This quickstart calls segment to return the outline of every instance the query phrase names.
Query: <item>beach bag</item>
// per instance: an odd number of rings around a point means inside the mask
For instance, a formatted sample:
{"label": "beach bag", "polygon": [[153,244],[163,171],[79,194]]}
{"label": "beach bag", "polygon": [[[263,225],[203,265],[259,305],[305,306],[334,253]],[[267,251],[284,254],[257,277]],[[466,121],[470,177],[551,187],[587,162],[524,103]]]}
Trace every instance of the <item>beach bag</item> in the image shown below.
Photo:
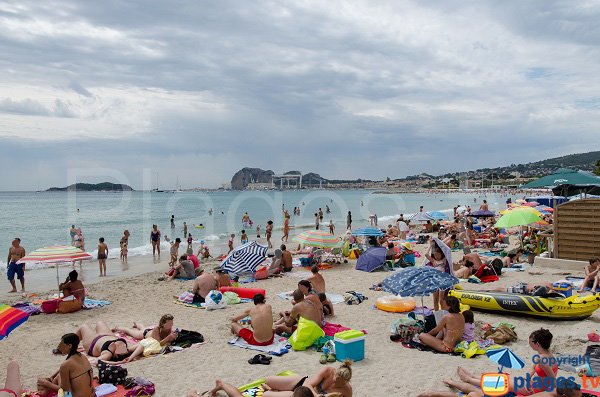
{"label": "beach bag", "polygon": [[368,297],[366,297],[362,294],[355,291],[346,291],[346,293],[342,296],[344,297],[344,301],[349,305],[357,305],[368,299]]}
{"label": "beach bag", "polygon": [[98,380],[100,384],[109,383],[115,385],[120,384],[124,384],[128,373],[126,368],[120,366],[114,365],[109,364],[99,359],[97,363],[98,371]]}
{"label": "beach bag", "polygon": [[203,343],[205,339],[202,334],[196,331],[188,330],[180,330],[176,339],[173,343],[173,345],[185,348],[189,347],[194,344]]}
{"label": "beach bag", "polygon": [[153,338],[149,337],[144,339],[138,343],[145,348],[144,349],[143,353],[144,357],[147,357],[151,355],[158,354],[162,351],[162,347],[160,344],[160,342]]}
{"label": "beach bag", "polygon": [[484,335],[484,339],[492,339],[495,343],[500,344],[504,344],[513,341],[517,341],[517,334],[509,327],[505,325],[501,325],[496,328],[487,330]]}
{"label": "beach bag", "polygon": [[127,397],[134,397],[151,396],[155,394],[155,386],[152,382],[140,377],[133,378],[127,378],[124,387],[130,390],[124,395]]}
{"label": "beach bag", "polygon": [[58,309],[59,304],[61,300],[59,299],[54,299],[52,300],[42,301],[41,309],[44,313],[49,314],[56,313]]}
{"label": "beach bag", "polygon": [[179,295],[178,300],[180,302],[189,304],[193,303],[194,294],[188,291],[185,291]]}
{"label": "beach bag", "polygon": [[59,301],[58,304],[57,312],[63,314],[70,313],[78,311],[82,309],[82,302],[78,299],[72,296],[66,298]]}
{"label": "beach bag", "polygon": [[212,310],[225,308],[227,306],[227,302],[223,299],[223,295],[220,291],[216,290],[211,290],[205,298],[205,303],[203,306],[208,310]]}
{"label": "beach bag", "polygon": [[412,318],[408,317],[404,317],[396,320],[392,323],[391,328],[391,333],[398,336],[398,341],[405,342],[411,341],[413,337],[418,334],[424,332],[424,322],[420,320],[416,320]]}
{"label": "beach bag", "polygon": [[300,317],[296,331],[289,337],[289,342],[294,350],[298,351],[302,351],[313,345],[319,338],[324,336],[325,334],[321,327],[314,322],[310,320]]}
{"label": "beach bag", "polygon": [[223,293],[223,300],[229,305],[237,304],[241,303],[241,300],[238,294],[234,292],[230,291],[227,291]]}

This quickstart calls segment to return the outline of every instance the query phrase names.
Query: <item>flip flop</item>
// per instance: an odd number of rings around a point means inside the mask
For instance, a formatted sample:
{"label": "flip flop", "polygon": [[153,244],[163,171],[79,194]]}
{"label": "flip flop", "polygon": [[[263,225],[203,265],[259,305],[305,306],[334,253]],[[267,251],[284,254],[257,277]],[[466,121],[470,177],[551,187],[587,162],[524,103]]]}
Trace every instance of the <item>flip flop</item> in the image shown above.
{"label": "flip flop", "polygon": [[258,354],[258,356],[261,360],[265,361],[269,361],[269,363],[272,359],[272,357],[264,355],[265,354]]}
{"label": "flip flop", "polygon": [[336,357],[335,354],[330,353],[327,357],[327,360],[325,360],[329,363],[332,363],[336,361]]}
{"label": "flip flop", "polygon": [[323,354],[321,355],[319,360],[320,364],[326,364],[328,356],[325,354]]}
{"label": "flip flop", "polygon": [[262,364],[261,359],[258,354],[248,360],[248,363],[252,365],[257,364]]}

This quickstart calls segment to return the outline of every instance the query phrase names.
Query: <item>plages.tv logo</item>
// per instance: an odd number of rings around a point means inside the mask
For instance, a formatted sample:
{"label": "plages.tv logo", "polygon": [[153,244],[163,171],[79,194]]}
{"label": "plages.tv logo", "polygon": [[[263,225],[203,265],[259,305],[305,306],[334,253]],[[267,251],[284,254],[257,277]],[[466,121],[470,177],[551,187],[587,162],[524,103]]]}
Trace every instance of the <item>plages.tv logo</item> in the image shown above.
{"label": "plages.tv logo", "polygon": [[504,396],[509,392],[509,375],[501,373],[484,373],[481,377],[480,387],[484,394],[491,397]]}

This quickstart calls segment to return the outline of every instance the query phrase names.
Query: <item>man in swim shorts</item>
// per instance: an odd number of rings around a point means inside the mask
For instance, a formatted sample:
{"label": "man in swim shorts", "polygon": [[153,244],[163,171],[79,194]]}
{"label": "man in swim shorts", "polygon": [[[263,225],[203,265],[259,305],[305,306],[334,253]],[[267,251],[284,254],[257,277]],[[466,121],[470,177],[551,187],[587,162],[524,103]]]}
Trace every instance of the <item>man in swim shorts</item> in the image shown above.
{"label": "man in swim shorts", "polygon": [[24,264],[18,264],[17,262],[25,256],[25,249],[20,246],[20,238],[15,238],[12,242],[11,246],[9,249],[7,260],[8,265],[7,268],[7,277],[12,287],[12,289],[8,292],[13,293],[17,292],[16,284],[14,279],[16,275],[20,282],[21,286],[21,291],[25,292]]}
{"label": "man in swim shorts", "polygon": [[194,295],[193,299],[193,303],[205,303],[205,298],[210,291],[217,289],[217,283],[214,277],[206,272],[200,270],[201,274],[195,279],[194,284],[192,291]]}
{"label": "man in swim shorts", "polygon": [[[256,294],[254,297],[254,307],[246,310],[239,315],[231,319],[231,329],[232,333],[238,335],[251,345],[262,346],[270,345],[274,339],[273,324],[272,309],[271,305],[267,304],[263,294]],[[249,316],[250,322],[253,330],[241,326],[238,322],[242,319]]]}

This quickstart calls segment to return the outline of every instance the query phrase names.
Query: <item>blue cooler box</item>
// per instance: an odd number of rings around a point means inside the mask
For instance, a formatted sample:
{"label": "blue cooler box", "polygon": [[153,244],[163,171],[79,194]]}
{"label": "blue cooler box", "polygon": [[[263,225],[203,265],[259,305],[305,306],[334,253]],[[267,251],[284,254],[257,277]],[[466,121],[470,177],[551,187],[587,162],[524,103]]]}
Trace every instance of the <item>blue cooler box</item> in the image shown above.
{"label": "blue cooler box", "polygon": [[346,330],[348,331],[339,332],[334,335],[335,351],[337,361],[343,361],[347,359],[354,361],[359,361],[364,359],[365,343],[365,335],[363,332],[355,330]]}
{"label": "blue cooler box", "polygon": [[558,292],[566,296],[564,297],[568,297],[572,296],[573,291],[573,287],[572,283],[564,281],[560,281],[553,283],[553,289]]}

